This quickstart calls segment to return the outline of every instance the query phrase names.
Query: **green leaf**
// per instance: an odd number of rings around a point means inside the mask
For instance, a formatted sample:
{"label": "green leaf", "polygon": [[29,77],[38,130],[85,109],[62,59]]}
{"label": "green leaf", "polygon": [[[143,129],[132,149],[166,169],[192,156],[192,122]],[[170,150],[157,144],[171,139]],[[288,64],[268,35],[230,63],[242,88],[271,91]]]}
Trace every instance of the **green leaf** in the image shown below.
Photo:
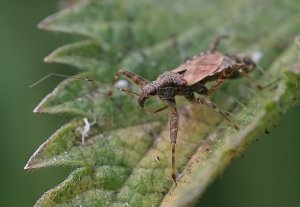
{"label": "green leaf", "polygon": [[[115,90],[112,98],[108,98],[109,85],[72,79],[64,80],[35,108],[34,112],[55,113],[70,113],[77,117],[64,125],[39,147],[25,166],[26,171],[56,165],[71,166],[75,169],[65,181],[47,192],[38,201],[35,206],[189,206],[195,202],[219,173],[254,139],[277,122],[284,112],[300,103],[299,82],[300,78],[299,61],[295,54],[299,53],[300,41],[293,43],[293,39],[297,34],[300,26],[299,5],[296,0],[284,1],[262,1],[254,0],[245,2],[229,0],[225,1],[198,1],[190,0],[179,3],[169,0],[163,1],[149,0],[95,1],[81,1],[49,17],[38,25],[42,29],[80,35],[86,39],[60,47],[44,59],[48,62],[52,62],[68,64],[84,70],[78,77],[94,79],[100,82],[110,82],[118,68],[128,68],[150,80],[165,71],[176,67],[185,59],[205,50],[213,38],[223,33],[228,33],[231,38],[223,42],[220,50],[230,53],[241,52],[248,54],[259,53],[264,55],[259,65],[266,70],[253,73],[259,82],[265,85],[278,79],[276,83],[257,93],[245,79],[227,81],[213,98],[214,102],[231,113],[241,130],[235,131],[216,113],[208,108],[192,106],[182,99],[178,99],[180,115],[180,126],[176,154],[176,162],[178,175],[178,186],[174,189],[170,174],[171,152],[167,120],[168,113],[149,114],[138,107],[136,97]],[[90,125],[85,125],[84,118],[88,118]]]}

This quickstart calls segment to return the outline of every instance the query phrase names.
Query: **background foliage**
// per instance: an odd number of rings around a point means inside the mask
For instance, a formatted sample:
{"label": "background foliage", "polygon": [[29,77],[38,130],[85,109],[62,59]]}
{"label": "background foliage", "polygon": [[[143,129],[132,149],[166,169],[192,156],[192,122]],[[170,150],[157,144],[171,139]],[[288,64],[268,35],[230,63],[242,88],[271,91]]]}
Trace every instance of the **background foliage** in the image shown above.
{"label": "background foliage", "polygon": [[[27,158],[42,141],[64,122],[65,117],[33,116],[30,111],[40,98],[36,98],[36,93],[26,87],[40,76],[42,72],[41,68],[51,68],[51,72],[62,66],[46,66],[39,61],[48,53],[50,48],[60,45],[64,41],[53,43],[54,39],[60,39],[61,36],[51,37],[47,34],[36,31],[33,26],[46,15],[46,9],[50,15],[55,9],[53,5],[48,7],[45,3],[32,2],[23,6],[19,3],[4,3],[1,7],[1,29],[1,45],[1,67],[3,71],[1,78],[1,92],[3,96],[1,103],[1,114],[4,115],[1,124],[1,136],[3,140],[1,152],[1,160],[4,165],[1,171],[4,185],[1,189],[1,201],[8,206],[25,206],[32,205],[41,194],[52,186],[64,179],[65,175],[58,176],[59,169],[46,169],[30,175],[24,175],[22,168]],[[263,139],[248,151],[244,159],[238,159],[225,173],[223,178],[212,186],[202,202],[212,206],[217,205],[239,206],[243,204],[251,206],[284,205],[295,206],[299,202],[294,189],[299,183],[297,164],[298,147],[297,142],[297,117],[299,119],[299,109],[294,109],[292,113],[283,119],[288,127],[294,127],[292,132],[282,124],[268,135],[271,139]],[[39,87],[36,91],[50,91],[44,85]],[[30,19],[30,15],[36,14],[31,11],[34,7],[37,15]],[[56,125],[52,129],[49,125],[52,121]],[[48,187],[41,187],[41,183],[47,185],[49,181]],[[40,38],[49,37],[48,41],[42,38],[38,45]],[[49,177],[54,171],[54,178]],[[272,31],[273,25],[267,27]],[[43,45],[46,41],[50,45]],[[35,68],[36,74],[31,72]],[[40,92],[42,97],[45,92]],[[49,73],[44,71],[43,75]]]}

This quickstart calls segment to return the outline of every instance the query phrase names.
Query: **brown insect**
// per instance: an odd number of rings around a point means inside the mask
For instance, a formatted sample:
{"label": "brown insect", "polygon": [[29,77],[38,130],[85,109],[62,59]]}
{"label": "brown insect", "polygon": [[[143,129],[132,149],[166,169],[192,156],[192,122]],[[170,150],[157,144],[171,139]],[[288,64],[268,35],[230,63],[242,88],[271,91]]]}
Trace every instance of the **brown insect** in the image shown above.
{"label": "brown insect", "polygon": [[[256,63],[250,58],[240,54],[224,54],[218,51],[217,50],[221,39],[227,36],[220,36],[212,43],[208,51],[200,54],[186,61],[178,67],[172,70],[166,72],[158,76],[156,80],[151,82],[132,72],[127,70],[121,69],[116,73],[115,79],[112,84],[112,88],[121,75],[141,88],[140,94],[126,89],[121,90],[138,96],[138,104],[145,110],[154,113],[156,113],[170,107],[171,109],[169,116],[170,132],[170,139],[172,146],[172,179],[177,186],[175,170],[175,148],[179,123],[179,117],[176,106],[175,95],[183,96],[193,104],[198,104],[207,106],[212,108],[228,120],[237,131],[238,128],[231,120],[226,113],[222,111],[213,103],[205,97],[195,97],[195,93],[204,96],[208,96],[213,94],[218,89],[225,79],[238,77],[242,75],[249,79],[259,90],[263,88],[247,74],[255,69]],[[150,109],[145,106],[145,102],[148,98],[156,96],[166,104],[166,106],[154,110]],[[208,89],[205,84],[211,81],[215,81],[214,85]],[[108,94],[112,96],[112,89]]]}
{"label": "brown insect", "polygon": [[[169,107],[172,108],[169,115],[170,131],[170,139],[172,146],[172,177],[175,184],[177,186],[175,170],[175,149],[179,123],[179,117],[176,106],[175,96],[178,95],[183,96],[193,104],[198,104],[207,106],[212,108],[230,122],[233,127],[237,130],[239,129],[231,120],[228,115],[221,110],[213,103],[205,97],[195,97],[195,93],[204,96],[212,95],[226,79],[234,78],[244,76],[259,90],[262,88],[257,82],[248,75],[248,73],[254,70],[256,65],[254,61],[250,58],[241,54],[223,54],[217,50],[221,39],[227,37],[224,35],[219,37],[212,43],[207,52],[199,54],[188,60],[178,67],[170,71],[168,71],[158,76],[156,80],[151,82],[128,70],[121,69],[116,73],[115,78],[111,85],[111,89],[108,94],[111,98],[112,94],[112,90],[117,80],[121,75],[141,88],[141,93],[137,93],[126,89],[121,89],[121,90],[138,96],[138,104],[145,110],[154,113],[159,112]],[[147,99],[154,96],[157,97],[164,102],[166,106],[154,110],[147,108],[144,104]],[[65,77],[94,82],[100,84],[99,82],[94,80],[61,74],[51,73],[30,86],[32,87],[52,76]],[[215,81],[212,87],[208,89],[205,84],[212,81]]]}

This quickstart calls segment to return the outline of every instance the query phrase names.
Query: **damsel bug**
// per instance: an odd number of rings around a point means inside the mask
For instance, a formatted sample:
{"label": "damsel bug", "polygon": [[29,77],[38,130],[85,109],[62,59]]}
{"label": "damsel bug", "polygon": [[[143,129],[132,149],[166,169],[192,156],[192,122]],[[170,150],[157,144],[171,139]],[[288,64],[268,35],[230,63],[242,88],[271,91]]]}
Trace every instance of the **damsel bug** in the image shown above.
{"label": "damsel bug", "polygon": [[[141,91],[142,92],[138,93],[124,89],[122,91],[137,95],[138,97],[138,104],[145,110],[154,113],[156,113],[170,107],[169,121],[170,139],[172,147],[172,179],[177,186],[175,170],[175,149],[179,123],[179,116],[177,111],[175,97],[176,95],[183,96],[193,104],[198,104],[207,106],[212,108],[219,113],[232,124],[235,129],[238,130],[238,128],[231,120],[226,113],[222,111],[213,103],[205,97],[196,98],[195,93],[205,96],[211,95],[218,89],[225,79],[238,77],[242,75],[249,79],[252,84],[258,89],[262,89],[262,87],[253,79],[247,74],[254,70],[256,66],[255,62],[249,57],[239,54],[226,54],[220,53],[217,49],[222,38],[227,36],[220,36],[212,43],[207,52],[198,55],[186,61],[178,67],[170,71],[168,71],[158,76],[156,80],[151,82],[132,72],[127,70],[121,69],[116,73],[115,78],[111,86],[112,87],[121,75],[130,81],[140,87]],[[145,106],[145,102],[148,98],[156,96],[166,104],[166,106],[154,110],[150,109]],[[205,84],[211,81],[215,81],[212,87],[208,89]],[[112,96],[112,88],[111,90],[108,96]]]}
{"label": "damsel bug", "polygon": [[[154,113],[159,112],[169,107],[172,108],[169,115],[170,139],[172,147],[172,172],[171,176],[176,186],[177,185],[175,169],[175,149],[179,123],[179,116],[177,111],[175,97],[176,95],[183,96],[193,104],[198,104],[207,106],[212,108],[230,122],[235,129],[240,129],[231,120],[228,115],[221,110],[205,96],[211,96],[226,79],[234,78],[244,76],[259,90],[263,88],[253,79],[247,74],[254,70],[256,66],[255,62],[250,58],[241,54],[223,54],[217,50],[221,39],[227,37],[223,35],[219,37],[212,43],[207,52],[197,55],[192,58],[187,60],[180,66],[170,71],[168,71],[158,76],[156,80],[151,82],[128,70],[121,69],[116,73],[115,78],[111,85],[111,88],[108,94],[110,98],[112,95],[112,90],[116,82],[121,75],[136,85],[140,87],[141,91],[142,92],[138,93],[125,89],[120,89],[123,91],[138,96],[138,104],[145,110]],[[157,97],[166,104],[164,107],[153,110],[146,107],[145,102],[147,99],[152,97]],[[51,73],[46,76],[32,85],[31,87],[52,76],[72,78],[99,83],[99,82],[89,79],[82,78],[74,76],[70,76],[61,74]],[[209,90],[205,85],[205,84],[212,81],[216,81]],[[195,93],[203,96],[196,98]]]}

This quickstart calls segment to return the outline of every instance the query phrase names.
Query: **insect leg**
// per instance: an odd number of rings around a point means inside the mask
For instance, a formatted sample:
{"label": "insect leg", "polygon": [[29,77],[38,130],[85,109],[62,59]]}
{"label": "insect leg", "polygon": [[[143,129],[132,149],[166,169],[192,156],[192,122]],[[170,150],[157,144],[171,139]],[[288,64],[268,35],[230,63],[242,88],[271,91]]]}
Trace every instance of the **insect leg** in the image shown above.
{"label": "insect leg", "polygon": [[217,112],[223,116],[227,121],[229,121],[232,126],[237,130],[239,130],[239,127],[233,123],[233,122],[229,116],[213,103],[208,99],[207,98],[199,97],[201,98],[196,98],[193,96],[189,96],[191,97],[185,97],[193,104],[199,104],[207,106],[212,108]]}
{"label": "insect leg", "polygon": [[156,113],[162,111],[170,106],[165,106],[154,110],[146,107],[144,106],[143,108],[144,110],[152,113]]}
{"label": "insect leg", "polygon": [[253,86],[259,91],[269,87],[270,86],[271,86],[280,80],[282,79],[278,79],[271,82],[266,85],[263,86],[259,84],[256,80],[251,77],[245,69],[242,64],[237,64],[239,68],[238,73],[239,71],[240,75],[246,77]]}
{"label": "insect leg", "polygon": [[170,133],[170,139],[172,147],[172,171],[171,175],[173,180],[175,184],[176,187],[177,185],[176,177],[175,160],[175,153],[176,141],[178,132],[179,120],[179,116],[177,111],[175,99],[169,99],[171,100],[167,100],[168,104],[172,109],[169,115]]}
{"label": "insect leg", "polygon": [[212,53],[216,51],[217,51],[219,45],[221,40],[225,38],[228,38],[228,35],[221,35],[219,36],[213,41],[209,47],[208,52],[208,53]]}
{"label": "insect leg", "polygon": [[253,86],[258,90],[262,90],[264,87],[262,86],[255,80],[246,72],[242,69],[244,68],[242,66],[238,71],[242,76],[246,77]]}
{"label": "insect leg", "polygon": [[[128,70],[122,69],[120,69],[116,74],[112,83],[111,84],[110,90],[108,94],[109,97],[111,97],[113,92],[113,88],[116,82],[120,77],[121,76],[125,77],[125,78],[138,86],[142,87],[144,85],[149,82],[150,81],[148,81],[140,76]],[[128,89],[127,92],[129,92]]]}
{"label": "insect leg", "polygon": [[205,94],[203,93],[202,95],[212,95],[220,86],[224,81],[225,80],[229,78],[233,73],[237,71],[238,72],[243,76],[247,78],[253,86],[259,90],[261,90],[265,87],[263,87],[246,72],[242,69],[246,66],[243,64],[239,63],[237,64],[228,66],[228,67],[224,69],[219,77],[215,83]]}
{"label": "insect leg", "polygon": [[202,95],[212,95],[216,90],[217,92],[217,90],[224,81],[230,77],[230,75],[232,75],[235,71],[239,70],[240,66],[237,64],[235,65],[231,65],[224,69],[219,77],[211,88]]}

